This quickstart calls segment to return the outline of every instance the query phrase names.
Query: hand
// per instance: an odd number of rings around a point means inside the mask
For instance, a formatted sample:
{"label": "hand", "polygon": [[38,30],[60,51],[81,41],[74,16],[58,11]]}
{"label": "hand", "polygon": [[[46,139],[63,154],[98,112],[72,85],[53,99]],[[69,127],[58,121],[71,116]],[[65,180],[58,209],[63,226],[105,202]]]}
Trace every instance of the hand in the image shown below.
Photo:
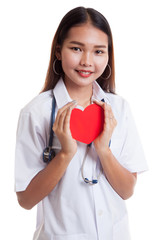
{"label": "hand", "polygon": [[77,142],[72,137],[70,129],[70,119],[71,113],[76,103],[77,102],[73,101],[67,104],[60,109],[59,110],[57,114],[56,119],[53,125],[53,130],[58,138],[61,144],[61,152],[67,155],[71,155],[71,157],[73,157],[77,150]]}
{"label": "hand", "polygon": [[99,102],[101,101],[94,100],[95,103],[100,106],[104,109],[104,126],[103,130],[99,136],[94,140],[94,144],[97,152],[101,151],[105,151],[105,150],[109,149],[109,143],[112,136],[112,134],[117,124],[117,123],[116,119],[115,119],[110,105],[104,102]]}

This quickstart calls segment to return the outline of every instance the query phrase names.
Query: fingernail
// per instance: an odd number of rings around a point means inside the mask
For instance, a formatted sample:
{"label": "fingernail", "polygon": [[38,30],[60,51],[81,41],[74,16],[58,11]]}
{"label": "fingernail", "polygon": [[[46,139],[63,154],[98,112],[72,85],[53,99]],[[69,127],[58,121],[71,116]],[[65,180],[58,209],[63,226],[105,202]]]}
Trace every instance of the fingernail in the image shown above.
{"label": "fingernail", "polygon": [[71,102],[71,103],[76,104],[78,103],[76,102],[78,101],[74,100],[72,101]]}
{"label": "fingernail", "polygon": [[93,102],[94,101],[100,102],[98,99],[92,98]]}
{"label": "fingernail", "polygon": [[73,100],[72,103],[74,107],[78,105],[77,101],[75,100]]}

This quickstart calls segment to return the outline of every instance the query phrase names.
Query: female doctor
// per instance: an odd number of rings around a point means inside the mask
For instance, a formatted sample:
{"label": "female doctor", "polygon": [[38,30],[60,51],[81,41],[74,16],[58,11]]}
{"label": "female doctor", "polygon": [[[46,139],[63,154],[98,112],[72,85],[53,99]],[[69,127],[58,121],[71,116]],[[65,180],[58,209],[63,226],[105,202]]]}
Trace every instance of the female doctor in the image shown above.
{"label": "female doctor", "polygon": [[[17,132],[15,178],[15,186],[19,204],[26,209],[30,209],[36,205],[38,206],[37,227],[33,240],[130,240],[127,213],[124,200],[132,196],[136,182],[138,172],[146,171],[147,167],[140,142],[132,116],[127,102],[115,93],[113,44],[111,30],[107,21],[100,13],[93,9],[78,7],[67,13],[62,20],[58,28],[53,41],[49,66],[43,91],[21,110]],[[104,124],[102,133],[89,146],[72,138],[70,127],[70,118],[73,108],[78,108],[82,110],[94,102],[104,109]],[[50,133],[51,118],[53,107],[53,96],[56,102],[55,111],[55,120],[53,126],[54,135],[52,145],[56,154],[47,165],[43,160],[43,150],[48,146]]]}

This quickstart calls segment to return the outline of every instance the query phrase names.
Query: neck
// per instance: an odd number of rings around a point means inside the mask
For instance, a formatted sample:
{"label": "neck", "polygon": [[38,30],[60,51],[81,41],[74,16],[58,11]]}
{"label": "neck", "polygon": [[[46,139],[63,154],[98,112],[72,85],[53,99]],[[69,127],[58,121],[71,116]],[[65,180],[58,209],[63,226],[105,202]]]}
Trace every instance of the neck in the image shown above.
{"label": "neck", "polygon": [[92,84],[88,86],[83,87],[75,86],[69,86],[69,85],[65,83],[67,90],[71,98],[71,99],[76,100],[78,105],[82,106],[84,108],[91,104],[91,99],[93,90],[92,88]]}

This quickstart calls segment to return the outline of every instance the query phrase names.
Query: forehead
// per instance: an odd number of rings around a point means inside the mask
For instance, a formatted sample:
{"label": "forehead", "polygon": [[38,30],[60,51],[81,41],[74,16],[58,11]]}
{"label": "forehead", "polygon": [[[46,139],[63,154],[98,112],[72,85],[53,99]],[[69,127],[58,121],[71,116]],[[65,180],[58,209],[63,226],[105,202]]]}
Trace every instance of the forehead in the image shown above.
{"label": "forehead", "polygon": [[103,44],[108,45],[108,38],[107,34],[102,31],[99,29],[95,27],[89,23],[85,23],[85,24],[77,26],[72,27],[68,32],[67,36],[64,42],[77,41],[81,42],[85,44],[94,44],[92,45]]}

